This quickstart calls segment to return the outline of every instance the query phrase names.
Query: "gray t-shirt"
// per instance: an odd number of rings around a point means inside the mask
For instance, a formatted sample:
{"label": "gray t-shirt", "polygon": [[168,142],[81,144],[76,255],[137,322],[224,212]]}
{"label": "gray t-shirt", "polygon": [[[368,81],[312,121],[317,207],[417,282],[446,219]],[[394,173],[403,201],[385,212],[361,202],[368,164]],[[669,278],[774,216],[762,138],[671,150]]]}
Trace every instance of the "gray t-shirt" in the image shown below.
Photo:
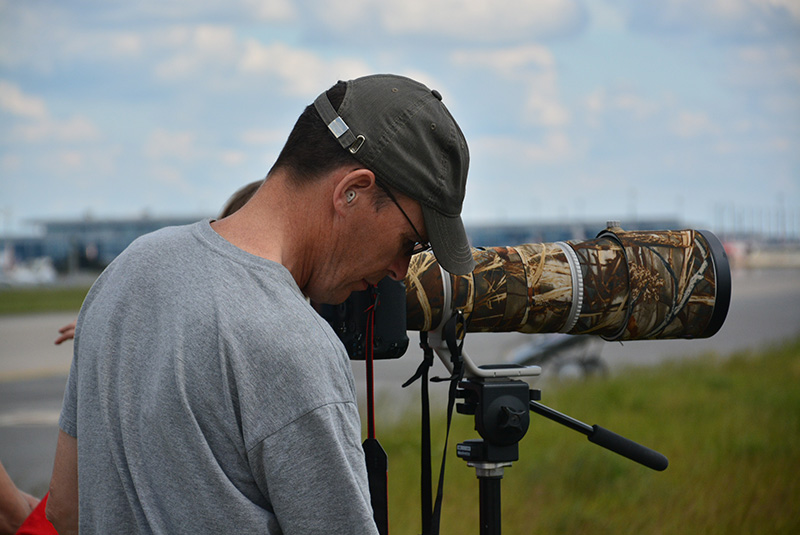
{"label": "gray t-shirt", "polygon": [[246,253],[220,237],[205,220],[193,225],[164,229],[138,239],[105,270],[87,296],[77,323],[73,360],[60,421],[61,429],[78,439],[80,526],[82,533],[159,533],[376,534],[370,503],[353,378],[346,352],[326,322],[310,306],[284,266]]}

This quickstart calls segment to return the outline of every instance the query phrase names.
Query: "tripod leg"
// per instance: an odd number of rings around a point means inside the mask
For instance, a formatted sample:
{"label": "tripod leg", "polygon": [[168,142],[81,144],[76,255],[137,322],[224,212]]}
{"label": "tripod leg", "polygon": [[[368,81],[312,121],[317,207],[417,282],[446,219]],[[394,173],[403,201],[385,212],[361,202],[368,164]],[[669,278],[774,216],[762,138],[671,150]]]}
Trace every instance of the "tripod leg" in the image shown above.
{"label": "tripod leg", "polygon": [[502,475],[498,476],[479,476],[480,510],[480,523],[481,527],[480,532],[481,535],[500,535],[501,531],[501,483]]}

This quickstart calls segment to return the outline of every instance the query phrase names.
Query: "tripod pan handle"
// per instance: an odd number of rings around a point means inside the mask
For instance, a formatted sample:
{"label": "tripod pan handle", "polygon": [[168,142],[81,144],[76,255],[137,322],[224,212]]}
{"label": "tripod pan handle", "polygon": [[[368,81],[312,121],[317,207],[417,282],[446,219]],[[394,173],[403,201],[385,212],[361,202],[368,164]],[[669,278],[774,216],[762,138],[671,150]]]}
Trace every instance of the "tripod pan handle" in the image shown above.
{"label": "tripod pan handle", "polygon": [[592,426],[593,432],[587,435],[589,441],[650,468],[654,470],[661,471],[665,470],[668,465],[668,459],[662,454],[597,425]]}

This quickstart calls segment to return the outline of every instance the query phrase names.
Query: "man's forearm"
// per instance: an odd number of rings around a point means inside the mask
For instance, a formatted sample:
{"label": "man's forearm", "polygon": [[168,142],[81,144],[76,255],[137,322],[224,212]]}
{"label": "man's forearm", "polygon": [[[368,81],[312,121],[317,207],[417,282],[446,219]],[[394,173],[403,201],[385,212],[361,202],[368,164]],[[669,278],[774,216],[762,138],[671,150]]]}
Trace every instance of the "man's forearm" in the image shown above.
{"label": "man's forearm", "polygon": [[60,430],[57,445],[54,466],[46,508],[46,517],[53,525],[60,535],[78,533],[78,488],[77,439]]}

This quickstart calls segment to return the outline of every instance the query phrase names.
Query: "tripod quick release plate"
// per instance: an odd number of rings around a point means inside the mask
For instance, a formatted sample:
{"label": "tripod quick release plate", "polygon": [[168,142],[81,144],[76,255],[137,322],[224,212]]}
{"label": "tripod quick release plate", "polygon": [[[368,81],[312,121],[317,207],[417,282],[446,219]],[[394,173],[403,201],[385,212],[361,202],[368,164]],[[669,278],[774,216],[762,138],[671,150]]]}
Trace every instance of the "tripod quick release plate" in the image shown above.
{"label": "tripod quick release plate", "polygon": [[469,463],[510,463],[519,459],[519,455],[518,443],[506,446],[499,446],[488,443],[480,439],[471,439],[458,444],[457,447],[457,456]]}

